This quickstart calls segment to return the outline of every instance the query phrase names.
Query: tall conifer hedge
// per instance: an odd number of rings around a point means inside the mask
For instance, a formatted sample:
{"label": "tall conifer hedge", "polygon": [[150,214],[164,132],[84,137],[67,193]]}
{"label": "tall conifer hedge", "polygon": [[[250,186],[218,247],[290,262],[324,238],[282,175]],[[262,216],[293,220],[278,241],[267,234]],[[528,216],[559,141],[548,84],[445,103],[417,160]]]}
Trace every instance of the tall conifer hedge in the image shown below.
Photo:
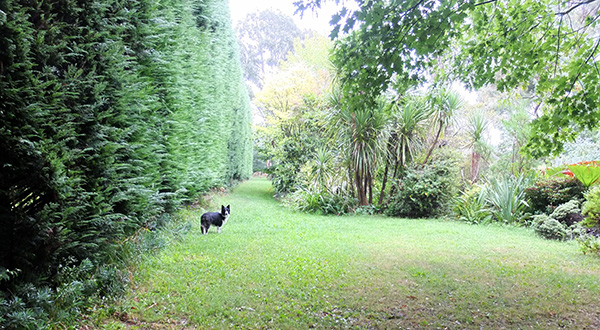
{"label": "tall conifer hedge", "polygon": [[32,302],[15,294],[24,286],[56,290],[64,278],[64,269],[75,269],[84,263],[89,274],[109,266],[124,239],[143,227],[152,227],[182,203],[213,187],[227,184],[233,180],[248,178],[251,174],[252,158],[250,105],[240,66],[237,45],[232,29],[226,0],[57,0],[53,1],[1,0],[0,8],[0,326],[19,322],[1,314],[17,305],[28,311]]}

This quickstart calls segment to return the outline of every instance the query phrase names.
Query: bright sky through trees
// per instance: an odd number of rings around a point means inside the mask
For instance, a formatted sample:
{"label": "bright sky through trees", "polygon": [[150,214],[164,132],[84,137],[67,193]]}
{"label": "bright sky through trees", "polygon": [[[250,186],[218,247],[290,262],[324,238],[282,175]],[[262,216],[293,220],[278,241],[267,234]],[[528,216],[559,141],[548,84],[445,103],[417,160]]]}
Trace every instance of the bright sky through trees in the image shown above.
{"label": "bright sky through trees", "polygon": [[300,14],[294,15],[296,8],[294,5],[294,0],[229,0],[231,18],[234,25],[245,17],[247,14],[272,8],[278,10],[287,15],[293,17],[294,21],[299,28],[304,29],[310,29],[315,30],[323,35],[327,36],[331,30],[329,23],[331,17],[338,9],[334,2],[325,3],[318,13],[313,13],[307,10],[301,18]]}

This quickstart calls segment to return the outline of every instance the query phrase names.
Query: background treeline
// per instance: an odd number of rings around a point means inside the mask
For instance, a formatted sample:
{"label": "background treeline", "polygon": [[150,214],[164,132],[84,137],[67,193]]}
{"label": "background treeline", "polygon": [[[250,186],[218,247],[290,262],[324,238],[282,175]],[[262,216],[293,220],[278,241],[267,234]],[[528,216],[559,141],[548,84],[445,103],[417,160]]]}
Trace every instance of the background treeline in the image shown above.
{"label": "background treeline", "polygon": [[175,208],[211,188],[249,177],[252,170],[252,142],[250,105],[240,65],[237,43],[231,27],[227,2],[223,0],[57,1],[4,1],[0,2],[0,292],[0,328],[41,328],[68,317],[61,309],[77,310],[79,297],[110,294],[111,287],[117,288],[123,241],[140,230],[152,229],[168,221]]}

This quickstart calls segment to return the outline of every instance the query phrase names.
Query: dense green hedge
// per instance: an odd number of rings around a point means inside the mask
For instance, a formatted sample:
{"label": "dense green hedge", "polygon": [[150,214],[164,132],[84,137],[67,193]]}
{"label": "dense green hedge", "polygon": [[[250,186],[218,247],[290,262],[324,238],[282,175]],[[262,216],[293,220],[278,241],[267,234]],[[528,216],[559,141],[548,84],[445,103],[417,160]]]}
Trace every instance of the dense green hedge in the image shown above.
{"label": "dense green hedge", "polygon": [[248,178],[251,173],[252,155],[249,99],[243,82],[236,41],[232,29],[226,0],[87,0],[62,0],[50,1],[0,0],[0,300],[8,301],[15,288],[26,283],[54,288],[59,285],[62,269],[79,266],[84,259],[95,265],[105,264],[114,259],[121,241],[143,227],[153,227],[178,205],[215,186],[225,185],[233,180]]}

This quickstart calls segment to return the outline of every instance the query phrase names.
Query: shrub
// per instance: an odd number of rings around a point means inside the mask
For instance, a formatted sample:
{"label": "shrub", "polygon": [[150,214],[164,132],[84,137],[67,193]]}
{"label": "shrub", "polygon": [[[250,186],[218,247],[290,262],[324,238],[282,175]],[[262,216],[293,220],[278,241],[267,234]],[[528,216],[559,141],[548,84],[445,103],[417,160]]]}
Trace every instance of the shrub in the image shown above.
{"label": "shrub", "polygon": [[53,309],[52,291],[48,287],[38,288],[29,283],[22,286],[17,287],[12,297],[8,300],[0,299],[0,328],[5,329],[47,329],[49,316],[48,311]]}
{"label": "shrub", "polygon": [[357,215],[373,215],[379,212],[377,206],[373,205],[367,205],[365,206],[359,206],[356,208],[354,213]]}
{"label": "shrub", "polygon": [[533,220],[532,227],[536,233],[545,238],[549,239],[560,240],[564,240],[567,236],[567,227],[556,220],[546,215],[536,215]]}
{"label": "shrub", "polygon": [[577,239],[580,245],[581,250],[584,254],[588,254],[589,253],[597,256],[600,257],[600,239],[591,235],[583,235]]}
{"label": "shrub", "polygon": [[290,192],[296,190],[299,183],[298,175],[299,171],[297,166],[293,164],[281,164],[271,168],[268,172],[269,172],[273,187],[274,187],[276,192],[280,194]]}
{"label": "shrub", "polygon": [[522,217],[526,204],[524,198],[524,192],[528,179],[523,176],[518,177],[506,176],[498,179],[495,178],[489,181],[486,187],[486,197],[488,202],[493,206],[492,213],[497,220],[506,223],[511,223],[522,222]]}
{"label": "shrub", "polygon": [[297,210],[304,212],[313,212],[327,215],[328,214],[340,215],[349,213],[357,206],[357,200],[348,195],[342,193],[336,194],[326,191],[317,191],[309,189],[300,189],[286,196],[285,203],[289,206]]}
{"label": "shrub", "polygon": [[424,217],[429,217],[438,215],[444,212],[452,198],[457,186],[457,176],[451,163],[443,161],[439,161],[425,165],[423,168],[412,168],[407,170],[405,176],[399,184],[399,190],[397,194],[391,197],[386,213],[393,216]]}
{"label": "shrub", "polygon": [[453,209],[456,214],[458,220],[467,222],[473,224],[488,223],[492,218],[492,213],[486,202],[484,191],[479,187],[477,186],[469,190],[464,191],[461,195],[454,200],[454,205]]}
{"label": "shrub", "polygon": [[589,229],[584,227],[581,222],[579,222],[574,224],[569,227],[569,239],[579,239],[589,235],[588,233]]}
{"label": "shrub", "polygon": [[554,219],[567,226],[571,226],[575,223],[580,222],[583,218],[579,205],[580,204],[578,200],[572,200],[568,202],[560,205],[554,210],[550,216]]}
{"label": "shrub", "polygon": [[528,207],[528,211],[534,214],[540,214],[544,213],[549,214],[553,212],[556,207],[572,200],[583,200],[583,194],[586,188],[581,182],[574,178],[565,177],[567,178],[555,178],[547,179],[545,178],[537,180],[532,186],[525,189],[525,197]]}
{"label": "shrub", "polygon": [[596,227],[600,227],[600,187],[594,187],[585,194],[585,202],[583,203],[582,210],[583,215],[586,217],[583,224],[590,228]]}

